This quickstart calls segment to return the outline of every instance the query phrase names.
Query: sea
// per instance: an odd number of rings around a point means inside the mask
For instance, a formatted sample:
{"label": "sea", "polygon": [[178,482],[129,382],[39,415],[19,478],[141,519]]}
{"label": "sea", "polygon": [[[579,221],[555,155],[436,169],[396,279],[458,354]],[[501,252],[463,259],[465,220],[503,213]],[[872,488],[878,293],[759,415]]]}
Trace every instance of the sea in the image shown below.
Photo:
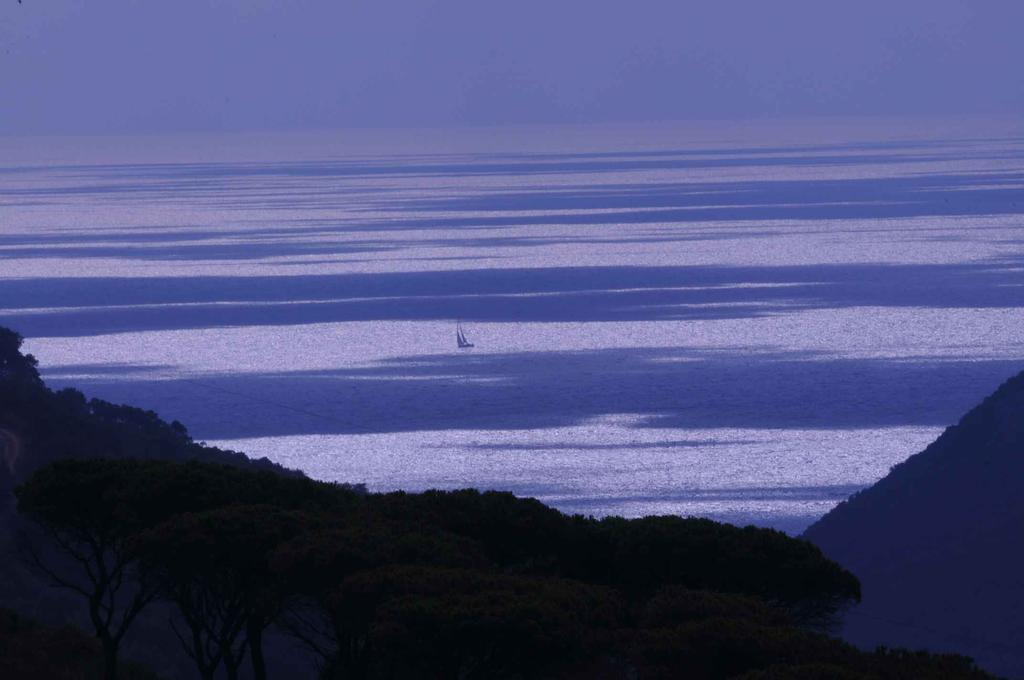
{"label": "sea", "polygon": [[[365,484],[372,491],[474,488],[512,491],[569,512],[596,516],[670,514],[773,527],[794,534],[928,444],[1007,378],[1024,369],[1024,118],[738,120],[734,121],[448,129],[159,134],[115,137],[0,137],[0,324],[21,332],[52,387],[74,386],[90,396],[142,407],[185,424],[195,439],[295,467],[318,479]],[[457,347],[458,325],[474,347]]]}

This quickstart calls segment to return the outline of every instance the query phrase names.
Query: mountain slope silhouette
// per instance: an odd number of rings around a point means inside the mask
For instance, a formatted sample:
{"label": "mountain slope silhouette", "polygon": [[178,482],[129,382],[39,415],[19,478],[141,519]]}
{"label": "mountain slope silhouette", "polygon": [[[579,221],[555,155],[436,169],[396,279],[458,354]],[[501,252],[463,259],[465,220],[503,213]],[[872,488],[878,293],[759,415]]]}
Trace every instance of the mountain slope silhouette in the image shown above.
{"label": "mountain slope silhouette", "polygon": [[919,647],[968,654],[989,670],[1012,677],[1024,677],[1024,381],[1023,372],[1009,380],[921,452],[893,468],[885,478],[835,508],[807,530],[803,536],[817,544],[827,555],[855,573],[862,581],[864,602],[847,615],[842,634],[856,644]]}

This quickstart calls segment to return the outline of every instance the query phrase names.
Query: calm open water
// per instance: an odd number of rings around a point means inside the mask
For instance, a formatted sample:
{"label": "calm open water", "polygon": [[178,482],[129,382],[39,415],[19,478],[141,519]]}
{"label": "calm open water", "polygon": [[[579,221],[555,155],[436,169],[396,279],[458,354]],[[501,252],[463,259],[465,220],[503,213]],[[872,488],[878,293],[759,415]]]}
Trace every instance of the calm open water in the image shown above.
{"label": "calm open water", "polygon": [[[194,437],[302,469],[319,478],[367,483],[372,490],[474,487],[513,490],[570,511],[597,514],[679,513],[800,530],[844,497],[881,477],[1024,365],[1024,123],[1004,120],[923,121],[899,120],[391,132],[0,140],[0,322],[25,334],[51,385],[74,385],[95,396],[140,405],[187,424]],[[460,318],[474,349],[457,350],[454,325]]]}

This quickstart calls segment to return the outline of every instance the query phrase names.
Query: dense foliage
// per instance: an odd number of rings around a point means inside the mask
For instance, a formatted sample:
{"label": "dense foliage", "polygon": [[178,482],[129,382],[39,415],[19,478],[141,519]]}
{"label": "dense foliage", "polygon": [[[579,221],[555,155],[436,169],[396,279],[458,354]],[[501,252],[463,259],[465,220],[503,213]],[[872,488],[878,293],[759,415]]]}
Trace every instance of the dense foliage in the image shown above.
{"label": "dense foliage", "polygon": [[45,528],[55,552],[70,551],[86,559],[60,562],[70,572],[55,574],[55,582],[79,583],[84,607],[96,601],[93,565],[119,564],[122,610],[112,619],[119,622],[141,596],[161,599],[175,606],[174,631],[200,677],[267,677],[262,638],[272,626],[294,635],[317,657],[323,678],[509,678],[642,677],[731,678],[758,671],[766,677],[787,677],[798,666],[842,669],[853,677],[986,677],[961,658],[862,653],[812,628],[860,596],[856,580],[808,544],[771,530],[733,527],[704,520],[658,517],[633,520],[568,517],[532,500],[505,493],[468,491],[375,495],[301,478],[203,463],[96,459],[59,461],[40,470],[17,491],[19,510]]}

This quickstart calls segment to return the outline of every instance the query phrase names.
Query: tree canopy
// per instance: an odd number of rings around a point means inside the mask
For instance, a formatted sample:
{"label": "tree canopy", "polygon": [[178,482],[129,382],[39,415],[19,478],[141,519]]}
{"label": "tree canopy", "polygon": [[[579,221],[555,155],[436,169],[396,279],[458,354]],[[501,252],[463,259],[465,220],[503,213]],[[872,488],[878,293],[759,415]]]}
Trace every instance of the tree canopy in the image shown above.
{"label": "tree canopy", "polygon": [[293,636],[314,656],[323,678],[489,678],[666,677],[727,678],[755,672],[786,678],[793,668],[839,668],[852,677],[900,677],[891,669],[912,669],[916,677],[985,678],[962,658],[865,654],[824,634],[822,622],[859,597],[858,581],[809,544],[774,531],[672,517],[598,519],[567,515],[509,493],[466,491],[366,495],[346,486],[224,465],[124,459],[62,460],[43,468],[17,490],[19,508],[53,544],[37,554],[38,566],[80,595],[85,608],[101,601],[96,636],[114,641],[109,667],[118,668],[117,643],[140,609],[157,599],[172,607],[172,629],[201,678],[270,675],[264,652],[266,634]]}

